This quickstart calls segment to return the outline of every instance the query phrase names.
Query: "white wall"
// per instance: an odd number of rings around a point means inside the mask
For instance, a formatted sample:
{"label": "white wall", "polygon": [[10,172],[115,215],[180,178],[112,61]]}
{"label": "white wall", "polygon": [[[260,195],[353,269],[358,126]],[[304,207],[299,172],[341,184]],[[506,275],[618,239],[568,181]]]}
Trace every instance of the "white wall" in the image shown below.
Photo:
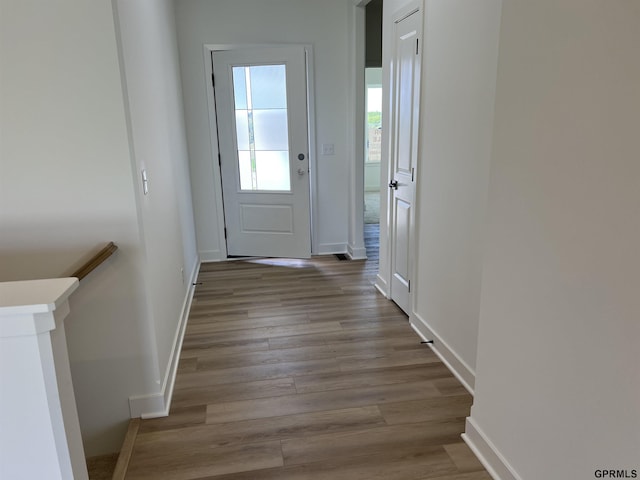
{"label": "white wall", "polygon": [[472,389],[474,380],[479,317],[483,230],[489,175],[501,5],[501,0],[427,0],[425,12],[420,141],[420,157],[418,168],[417,236],[418,256],[412,321],[427,338],[435,339],[434,347],[450,364]]}
{"label": "white wall", "polygon": [[[416,207],[416,270],[413,293],[414,303],[410,318],[412,324],[424,337],[435,340],[434,348],[472,391],[474,383],[480,298],[483,227],[486,206],[491,148],[501,2],[497,0],[426,0],[424,4],[422,53],[421,116]],[[387,0],[383,8],[383,79],[384,99],[389,97],[394,16],[410,2],[403,0]],[[377,285],[385,292],[389,281],[386,226],[381,222],[380,270]],[[383,106],[383,152],[381,170],[388,179],[390,109],[388,103]],[[388,193],[386,188],[381,191],[381,219],[386,218]]]}
{"label": "white wall", "polygon": [[[474,404],[465,437],[494,470],[496,478],[538,479],[595,478],[595,469],[637,469],[640,444],[640,354],[635,344],[640,336],[640,258],[637,247],[640,243],[640,167],[637,137],[640,126],[640,29],[640,10],[636,2],[563,1],[515,2],[486,1],[426,0],[418,220],[418,266],[413,325],[444,347],[443,356],[475,389]],[[408,2],[401,0],[385,1],[384,84],[388,93],[391,40],[390,15]],[[386,287],[386,229],[382,227],[379,286]]]}
{"label": "white wall", "polygon": [[366,68],[365,73],[365,79],[366,85],[371,86],[382,86],[382,68]]}
{"label": "white wall", "polygon": [[153,388],[146,369],[152,368],[153,358],[145,337],[148,315],[144,292],[143,261],[137,218],[111,1],[18,2],[2,1],[0,57],[2,80],[0,84],[0,126],[2,134],[0,145],[0,281],[69,274],[88,252],[110,240],[118,243],[119,251],[103,267],[86,279],[70,301],[72,314],[66,322],[74,380],[86,451],[90,454],[101,452],[103,445],[120,443],[128,415],[127,397],[135,389]]}
{"label": "white wall", "polygon": [[[145,269],[149,307],[152,313],[159,372],[154,380],[160,387],[165,380],[182,313],[184,299],[188,292],[191,279],[198,265],[191,200],[186,141],[175,29],[174,8],[172,0],[117,0],[117,13],[130,127],[134,176],[138,182],[137,193],[146,258]],[[142,194],[139,182],[142,169],[146,170],[149,188],[147,195]]]}
{"label": "white wall", "polygon": [[380,189],[380,178],[381,174],[379,161],[374,163],[365,163],[364,168],[365,192],[378,192]]}
{"label": "white wall", "polygon": [[[83,281],[71,300],[71,314],[66,323],[72,373],[86,453],[90,456],[119,450],[130,414],[129,396],[159,392],[187,290],[178,270],[184,264],[186,277],[197,260],[190,211],[184,135],[175,42],[171,26],[172,2],[129,2],[121,12],[124,60],[131,63],[127,72],[128,96],[125,104],[113,7],[111,0],[87,1],[72,0],[45,2],[1,0],[0,9],[0,281],[58,276],[71,273],[95,249],[111,239],[120,247],[116,254]],[[151,192],[147,198],[136,198],[141,186],[134,157],[150,169]],[[142,56],[152,44],[152,56]],[[131,30],[136,30],[135,42],[131,42]]]}
{"label": "white wall", "polygon": [[347,124],[348,46],[349,0],[328,0],[320,2],[309,0],[220,0],[215,2],[204,0],[177,0],[176,14],[184,96],[198,247],[202,260],[219,260],[224,258],[218,226],[221,221],[216,214],[221,200],[220,187],[214,180],[214,169],[217,169],[217,151],[212,152],[206,90],[210,85],[205,77],[203,44],[239,44],[306,43],[313,45],[315,58],[316,135],[318,150],[323,143],[334,143],[335,156],[321,156],[317,151],[317,171],[312,174],[318,193],[317,243],[313,245],[314,253],[346,251],[348,232],[348,153]]}
{"label": "white wall", "polygon": [[640,350],[637,343],[640,338],[640,150],[638,140],[640,129],[640,6],[633,0],[606,2],[595,0],[539,0],[535,2],[504,2],[501,31],[494,142],[483,275],[475,399],[468,433],[491,442],[521,480],[595,478],[596,468],[640,470]]}

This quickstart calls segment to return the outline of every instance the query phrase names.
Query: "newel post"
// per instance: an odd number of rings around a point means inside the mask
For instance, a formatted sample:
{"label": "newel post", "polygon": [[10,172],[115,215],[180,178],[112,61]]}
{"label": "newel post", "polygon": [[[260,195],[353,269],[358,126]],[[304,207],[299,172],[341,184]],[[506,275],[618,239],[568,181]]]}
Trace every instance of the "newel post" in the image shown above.
{"label": "newel post", "polygon": [[53,279],[0,283],[0,478],[15,479],[87,480],[88,476],[72,383],[63,321],[69,312],[68,297],[79,286],[76,278]]}

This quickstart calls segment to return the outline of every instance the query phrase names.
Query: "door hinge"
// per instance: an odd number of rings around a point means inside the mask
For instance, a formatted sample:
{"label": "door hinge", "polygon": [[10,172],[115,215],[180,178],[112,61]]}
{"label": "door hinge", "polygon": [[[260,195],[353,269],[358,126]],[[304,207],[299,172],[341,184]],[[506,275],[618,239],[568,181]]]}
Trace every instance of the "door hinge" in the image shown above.
{"label": "door hinge", "polygon": [[420,54],[419,53],[419,38],[417,38],[416,41],[416,55]]}
{"label": "door hinge", "polygon": [[228,228],[224,227],[224,236],[226,240],[227,238],[227,229]]}
{"label": "door hinge", "polygon": [[411,290],[411,282],[412,281],[408,280],[408,291],[410,294]]}
{"label": "door hinge", "polygon": [[411,181],[414,182],[414,177],[415,169],[416,168],[412,167],[411,172]]}
{"label": "door hinge", "polygon": [[221,155],[222,154],[218,153],[219,166],[221,166]]}

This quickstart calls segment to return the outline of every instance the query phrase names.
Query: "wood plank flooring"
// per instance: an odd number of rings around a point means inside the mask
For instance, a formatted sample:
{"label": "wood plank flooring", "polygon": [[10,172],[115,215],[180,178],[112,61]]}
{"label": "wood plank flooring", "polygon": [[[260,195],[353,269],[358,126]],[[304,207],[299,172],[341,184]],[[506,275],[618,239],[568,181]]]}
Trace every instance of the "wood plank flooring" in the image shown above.
{"label": "wood plank flooring", "polygon": [[377,269],[376,227],[368,226],[369,261],[340,261],[334,256],[316,257],[311,260],[249,260],[202,265],[184,342],[170,416],[141,422],[126,478],[130,480],[302,480],[329,479],[336,480],[393,479],[487,480],[491,478],[460,438],[472,399],[429,348],[423,345],[408,324],[407,317],[395,305],[382,297],[372,285]]}

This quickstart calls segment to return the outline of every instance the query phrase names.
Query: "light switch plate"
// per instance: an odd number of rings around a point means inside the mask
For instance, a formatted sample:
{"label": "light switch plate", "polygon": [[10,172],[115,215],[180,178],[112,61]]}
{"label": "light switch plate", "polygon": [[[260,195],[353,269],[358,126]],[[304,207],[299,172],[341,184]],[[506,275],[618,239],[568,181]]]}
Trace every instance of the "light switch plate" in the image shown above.
{"label": "light switch plate", "polygon": [[148,181],[146,169],[143,169],[141,172],[142,179],[143,193],[145,195],[149,194],[148,193]]}
{"label": "light switch plate", "polygon": [[328,143],[324,144],[322,144],[322,155],[328,156],[329,155],[335,155],[335,149],[334,144]]}

